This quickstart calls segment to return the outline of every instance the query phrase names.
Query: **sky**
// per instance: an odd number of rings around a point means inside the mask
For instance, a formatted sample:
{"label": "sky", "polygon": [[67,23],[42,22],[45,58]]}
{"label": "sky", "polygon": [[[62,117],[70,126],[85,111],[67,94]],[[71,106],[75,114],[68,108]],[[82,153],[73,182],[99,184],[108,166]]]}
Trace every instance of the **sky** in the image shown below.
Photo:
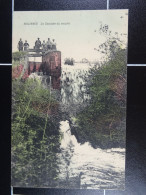
{"label": "sky", "polygon": [[[98,48],[100,44],[104,43],[106,39],[105,34],[100,34],[99,31],[100,26],[107,24],[112,32],[113,36],[116,36],[115,33],[116,32],[124,34],[128,34],[128,10],[91,10],[87,11],[82,11],[22,11],[17,11],[13,12],[13,27],[12,44],[12,48],[13,52],[18,50],[17,46],[19,41],[21,37],[24,43],[26,39],[32,49],[36,40],[39,37],[41,41],[49,39],[55,39],[57,46],[57,50],[61,51],[62,55],[62,59],[67,57],[71,57],[78,61],[84,58],[92,61],[96,60],[100,60],[101,54],[93,48]],[[127,43],[127,36],[122,36],[124,41]],[[33,22],[36,25],[32,25]]]}

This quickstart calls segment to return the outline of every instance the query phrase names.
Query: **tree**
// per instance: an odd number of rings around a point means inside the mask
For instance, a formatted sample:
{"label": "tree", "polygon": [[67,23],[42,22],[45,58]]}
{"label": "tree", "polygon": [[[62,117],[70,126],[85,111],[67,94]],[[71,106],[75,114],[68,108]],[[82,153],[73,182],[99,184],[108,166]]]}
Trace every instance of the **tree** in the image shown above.
{"label": "tree", "polygon": [[12,185],[15,186],[39,187],[40,186],[45,187],[58,185],[56,182],[59,170],[57,160],[58,162],[57,154],[59,151],[60,142],[59,125],[59,121],[53,116],[49,114],[54,105],[58,104],[54,97],[51,96],[49,90],[43,88],[40,81],[36,80],[28,79],[25,81],[18,80],[13,80],[12,87]]}
{"label": "tree", "polygon": [[[90,69],[90,73],[88,78],[86,78],[87,91],[90,95],[90,101],[88,106],[84,110],[77,114],[75,122],[72,125],[73,132],[77,134],[78,141],[82,143],[89,141],[93,147],[109,148],[112,147],[125,147],[125,131],[126,103],[126,47],[124,48],[119,39],[107,36],[106,42],[99,46],[98,52],[104,52],[105,58],[100,67],[95,67]],[[106,33],[109,31],[107,29]]]}

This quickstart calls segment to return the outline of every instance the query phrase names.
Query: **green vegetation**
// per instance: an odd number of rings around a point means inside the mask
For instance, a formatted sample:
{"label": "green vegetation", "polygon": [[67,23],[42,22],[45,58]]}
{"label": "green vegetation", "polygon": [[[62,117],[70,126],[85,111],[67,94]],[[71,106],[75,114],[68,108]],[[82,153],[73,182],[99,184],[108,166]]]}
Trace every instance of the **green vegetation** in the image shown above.
{"label": "green vegetation", "polygon": [[26,52],[24,51],[15,51],[17,52],[13,52],[12,55],[12,59],[15,60],[19,60],[19,59],[24,57],[26,54]]}
{"label": "green vegetation", "polygon": [[73,58],[65,58],[64,63],[64,64],[73,65],[75,61]]}
{"label": "green vegetation", "polygon": [[58,103],[55,99],[50,93],[49,89],[44,89],[41,84],[40,81],[29,79],[22,81],[19,79],[12,81],[12,186],[31,186],[35,187],[42,186],[42,187],[49,186],[55,186],[58,174],[57,154],[59,151],[60,141],[59,126],[59,122],[52,112],[54,106],[57,107]]}
{"label": "green vegetation", "polygon": [[87,84],[89,82],[88,91],[91,95],[91,99],[89,104],[84,110],[77,114],[76,118],[72,119],[72,132],[76,135],[78,140],[82,143],[89,141],[93,147],[109,148],[112,147],[125,147],[125,122],[126,90],[126,50],[119,48],[112,58],[108,59],[110,60],[104,64],[99,68],[95,67],[96,68],[91,69],[89,79],[87,79]]}
{"label": "green vegetation", "polygon": [[17,52],[13,52],[12,55],[12,66],[13,64],[12,68],[13,68],[20,65],[21,62],[23,61],[26,54],[26,52],[24,51],[15,51]]}

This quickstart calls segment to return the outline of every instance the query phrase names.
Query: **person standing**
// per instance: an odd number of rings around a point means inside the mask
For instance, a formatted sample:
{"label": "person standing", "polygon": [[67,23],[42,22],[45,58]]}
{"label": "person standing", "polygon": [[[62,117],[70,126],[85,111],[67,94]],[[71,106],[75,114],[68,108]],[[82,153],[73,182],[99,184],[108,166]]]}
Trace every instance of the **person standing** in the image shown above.
{"label": "person standing", "polygon": [[18,49],[19,51],[23,51],[23,42],[21,38],[20,39],[18,43]]}
{"label": "person standing", "polygon": [[41,46],[41,43],[40,38],[38,38],[35,43],[35,49],[39,50]]}
{"label": "person standing", "polygon": [[42,49],[44,53],[46,50],[46,46],[45,39],[42,44]]}
{"label": "person standing", "polygon": [[52,46],[52,50],[56,50],[56,46],[55,39],[53,39]]}
{"label": "person standing", "polygon": [[52,46],[52,44],[49,37],[48,40],[46,44],[47,46],[47,50],[51,50]]}
{"label": "person standing", "polygon": [[24,51],[27,51],[29,47],[29,45],[27,41],[28,40],[25,40],[24,47]]}

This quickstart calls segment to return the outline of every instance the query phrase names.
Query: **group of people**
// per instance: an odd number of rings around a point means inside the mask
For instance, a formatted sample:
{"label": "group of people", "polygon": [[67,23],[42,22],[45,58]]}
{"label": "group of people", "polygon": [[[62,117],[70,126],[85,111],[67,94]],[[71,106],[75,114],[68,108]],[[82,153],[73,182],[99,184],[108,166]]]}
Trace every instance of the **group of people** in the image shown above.
{"label": "group of people", "polygon": [[[38,38],[35,42],[34,50],[35,48],[37,52],[38,51],[39,51],[41,48],[43,53],[44,52],[50,50],[56,50],[56,46],[55,39],[54,39],[51,41],[49,37],[46,43],[45,40],[41,43],[40,38]],[[29,45],[26,39],[24,43],[23,42],[21,38],[20,39],[18,43],[18,50],[21,51],[27,51],[29,49]]]}
{"label": "group of people", "polygon": [[29,49],[29,45],[26,39],[24,43],[23,42],[21,38],[20,39],[18,43],[18,50],[21,51],[27,51]]}
{"label": "group of people", "polygon": [[55,39],[54,39],[51,41],[49,37],[46,43],[45,40],[42,42],[42,45],[41,42],[39,39],[39,37],[37,41],[40,41],[39,45],[41,44],[41,46],[43,51],[44,52],[48,50],[56,50],[56,46]]}

